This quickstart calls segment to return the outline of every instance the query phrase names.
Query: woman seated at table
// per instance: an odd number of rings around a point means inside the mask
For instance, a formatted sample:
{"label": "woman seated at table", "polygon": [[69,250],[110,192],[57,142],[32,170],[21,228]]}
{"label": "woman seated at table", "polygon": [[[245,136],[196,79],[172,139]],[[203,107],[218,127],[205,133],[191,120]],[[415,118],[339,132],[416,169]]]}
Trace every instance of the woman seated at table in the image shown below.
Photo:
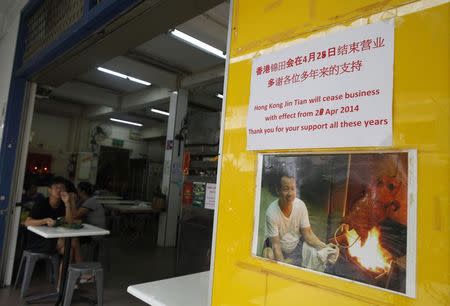
{"label": "woman seated at table", "polygon": [[102,205],[96,201],[95,197],[93,197],[93,186],[88,182],[80,182],[77,187],[78,197],[78,208],[72,205],[72,214],[75,219],[80,219],[87,223],[101,228],[105,228],[105,214],[104,209]]}
{"label": "woman seated at table", "polygon": [[[77,207],[72,206],[72,213],[74,218],[82,220],[87,223],[101,228],[106,228],[105,215],[104,209],[102,205],[97,202],[95,197],[93,197],[93,186],[88,182],[80,182],[77,187],[78,199],[78,203]],[[97,237],[81,237],[79,241],[83,244],[89,244],[92,251],[92,255],[94,260],[98,260],[100,244],[99,243],[103,239],[102,235]],[[85,279],[88,281],[90,280],[89,275],[84,275]]]}

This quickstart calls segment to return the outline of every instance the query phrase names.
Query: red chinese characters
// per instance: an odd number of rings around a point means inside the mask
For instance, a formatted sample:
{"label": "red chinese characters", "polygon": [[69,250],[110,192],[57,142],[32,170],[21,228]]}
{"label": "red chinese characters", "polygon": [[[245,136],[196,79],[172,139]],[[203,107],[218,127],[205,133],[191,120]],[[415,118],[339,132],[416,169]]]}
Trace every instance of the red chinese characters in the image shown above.
{"label": "red chinese characters", "polygon": [[336,47],[332,47],[328,49],[328,57],[331,57],[336,55]]}
{"label": "red chinese characters", "polygon": [[275,63],[271,64],[271,72],[275,72],[278,71],[278,63]]}
{"label": "red chinese characters", "polygon": [[318,69],[313,69],[305,70],[300,73],[295,73],[282,76],[275,78],[270,78],[267,83],[268,88],[274,87],[278,87],[300,83],[304,82],[308,80],[312,80],[345,74],[357,72],[361,71],[363,64],[363,60],[355,60],[350,62],[345,62],[341,64],[334,64],[330,66],[325,66]]}
{"label": "red chinese characters", "polygon": [[258,68],[257,66],[256,73],[257,75],[261,75],[263,71],[263,69],[260,65]]}
{"label": "red chinese characters", "polygon": [[367,39],[365,40],[364,40],[359,43],[360,45],[360,50],[363,51],[370,50],[372,43],[372,39]]}
{"label": "red chinese characters", "polygon": [[359,47],[359,43],[358,42],[354,42],[350,44],[349,47],[349,54],[358,52],[360,51]]}
{"label": "red chinese characters", "polygon": [[348,46],[347,44],[343,44],[345,45],[338,46],[338,55],[346,55],[348,52]]}
{"label": "red chinese characters", "polygon": [[[386,43],[384,37],[377,37],[375,38],[367,38],[360,41],[354,41],[330,47],[324,50],[313,51],[273,63],[263,65],[256,67],[256,75],[259,76],[271,73],[278,73],[283,70],[294,69],[299,66],[338,56],[348,56],[363,52],[371,51],[372,50],[385,47]],[[317,69],[318,76],[323,77],[331,75],[336,75],[336,67],[329,66],[327,71],[324,67]],[[339,70],[344,72],[354,71],[360,69],[359,64],[353,64],[351,62],[340,65]],[[309,69],[309,74],[315,77],[315,73],[311,73],[311,69]]]}
{"label": "red chinese characters", "polygon": [[378,37],[377,37],[373,43],[373,48],[380,48],[385,46],[384,41],[385,41],[384,38]]}
{"label": "red chinese characters", "polygon": [[319,71],[319,77],[325,77],[330,75],[330,67],[322,67]]}
{"label": "red chinese characters", "polygon": [[295,62],[294,61],[294,60],[290,58],[291,59],[287,60],[286,64],[287,68],[289,68],[293,67]]}

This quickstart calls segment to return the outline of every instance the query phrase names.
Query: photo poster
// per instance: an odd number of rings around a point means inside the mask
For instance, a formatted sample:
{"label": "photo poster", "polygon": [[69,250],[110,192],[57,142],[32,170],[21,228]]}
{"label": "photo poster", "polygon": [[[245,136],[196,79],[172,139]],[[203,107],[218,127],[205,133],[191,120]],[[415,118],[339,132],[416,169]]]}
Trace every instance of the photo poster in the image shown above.
{"label": "photo poster", "polygon": [[[317,272],[415,298],[416,267],[416,216],[417,154],[415,150],[402,151],[327,153],[277,154],[259,154],[255,206],[255,223],[252,250],[254,256]],[[308,226],[318,239],[314,240],[308,233]]]}
{"label": "photo poster", "polygon": [[193,195],[192,206],[203,208],[204,208],[205,204],[206,187],[206,183],[202,182],[193,182]]}
{"label": "photo poster", "polygon": [[250,93],[247,121],[247,150],[318,148],[392,146],[392,109],[394,54],[394,20],[388,20],[362,26],[348,28],[330,33],[320,37],[309,38],[285,48],[261,55],[253,60],[251,76]]}

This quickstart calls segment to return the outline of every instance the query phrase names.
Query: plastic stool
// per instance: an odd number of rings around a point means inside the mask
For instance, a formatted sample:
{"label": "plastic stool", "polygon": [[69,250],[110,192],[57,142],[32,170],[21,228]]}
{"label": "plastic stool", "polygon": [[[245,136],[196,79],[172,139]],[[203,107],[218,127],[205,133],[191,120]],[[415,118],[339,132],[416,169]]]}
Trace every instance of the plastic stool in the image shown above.
{"label": "plastic stool", "polygon": [[89,248],[91,250],[89,259],[98,262],[100,262],[104,268],[105,271],[110,271],[110,258],[109,245],[111,244],[111,240],[107,237],[100,237],[98,238],[96,237],[90,241]]}
{"label": "plastic stool", "polygon": [[51,268],[52,266],[51,279],[52,283],[56,283],[59,266],[59,255],[57,254],[50,255],[45,253],[39,253],[28,251],[24,251],[22,255],[19,267],[17,274],[15,283],[14,288],[17,288],[22,270],[24,262],[25,262],[25,269],[22,282],[20,296],[23,298],[28,290],[31,280],[35,265],[39,260],[44,259],[49,261],[52,263]]}
{"label": "plastic stool", "polygon": [[103,268],[99,262],[83,262],[85,263],[70,264],[68,271],[68,277],[65,290],[64,297],[64,302],[63,306],[70,306],[72,301],[73,293],[77,281],[83,273],[91,273],[95,279],[96,284],[97,296],[97,305],[102,306],[103,304]]}

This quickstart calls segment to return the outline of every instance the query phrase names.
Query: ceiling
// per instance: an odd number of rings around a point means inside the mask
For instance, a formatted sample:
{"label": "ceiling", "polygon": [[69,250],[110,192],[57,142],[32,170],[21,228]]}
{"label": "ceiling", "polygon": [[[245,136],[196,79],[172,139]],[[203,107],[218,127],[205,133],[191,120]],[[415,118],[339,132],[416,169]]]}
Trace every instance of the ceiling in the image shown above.
{"label": "ceiling", "polygon": [[24,5],[27,1],[28,0],[0,0],[0,41],[6,33],[9,26],[12,24],[13,20],[11,20],[12,17],[17,16],[18,16],[19,12],[19,11]]}
{"label": "ceiling", "polygon": [[[102,63],[97,62],[102,67],[150,82],[151,86],[143,85],[98,71],[96,66],[91,65],[87,71],[67,77],[67,71],[64,75],[67,80],[59,85],[56,71],[54,77],[48,77],[49,73],[43,78],[37,80],[41,87],[38,91],[37,103],[46,104],[49,100],[56,101],[62,105],[66,103],[80,106],[84,116],[97,120],[106,120],[113,115],[118,119],[152,122],[156,124],[167,121],[167,116],[150,112],[149,108],[156,107],[167,112],[170,93],[180,87],[189,90],[189,106],[191,110],[212,111],[220,111],[222,100],[216,97],[216,93],[222,93],[225,64],[225,60],[201,50],[170,35],[167,30],[174,28],[172,24],[167,24],[163,30],[148,40],[131,48],[127,48],[125,52]],[[179,30],[221,50],[226,51],[229,3],[215,0],[217,5],[174,27]],[[46,107],[37,107],[37,111],[45,111]],[[120,45],[123,41],[116,39],[115,44]],[[133,33],[124,33],[124,35],[133,35]]]}
{"label": "ceiling", "polygon": [[[0,18],[5,18],[5,17],[9,12],[10,11],[12,6],[18,1],[14,0],[1,0],[0,3]],[[0,22],[4,20],[2,19],[0,19]]]}

